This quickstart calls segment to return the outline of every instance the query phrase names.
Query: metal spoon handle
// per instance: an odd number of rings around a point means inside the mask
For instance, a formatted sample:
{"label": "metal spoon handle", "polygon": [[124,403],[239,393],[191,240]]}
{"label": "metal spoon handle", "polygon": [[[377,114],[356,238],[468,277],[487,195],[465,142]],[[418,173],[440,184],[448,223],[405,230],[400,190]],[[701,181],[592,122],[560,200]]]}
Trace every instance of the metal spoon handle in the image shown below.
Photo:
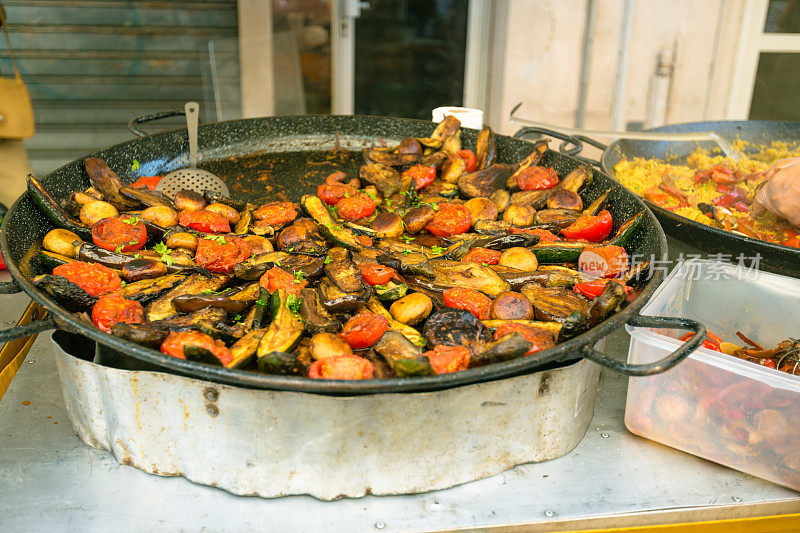
{"label": "metal spoon handle", "polygon": [[198,124],[199,104],[193,101],[185,103],[185,114],[186,118],[189,143],[189,166],[196,169],[197,163],[198,131]]}

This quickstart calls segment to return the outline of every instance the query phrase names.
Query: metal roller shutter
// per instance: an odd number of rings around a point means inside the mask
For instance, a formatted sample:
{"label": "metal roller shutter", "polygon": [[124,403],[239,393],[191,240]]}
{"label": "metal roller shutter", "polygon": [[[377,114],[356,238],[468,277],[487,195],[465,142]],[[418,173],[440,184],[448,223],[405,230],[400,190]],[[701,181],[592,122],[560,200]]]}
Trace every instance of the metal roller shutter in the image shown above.
{"label": "metal roller shutter", "polygon": [[[32,97],[38,133],[26,143],[34,172],[40,175],[89,152],[131,139],[126,124],[132,117],[179,107],[187,100],[201,101],[201,122],[240,117],[237,17],[237,0],[140,0],[118,1],[82,0],[2,0],[6,10],[11,41],[23,76]],[[8,51],[0,47],[0,74],[10,75],[11,69]],[[158,121],[150,129],[180,127],[180,118]]]}

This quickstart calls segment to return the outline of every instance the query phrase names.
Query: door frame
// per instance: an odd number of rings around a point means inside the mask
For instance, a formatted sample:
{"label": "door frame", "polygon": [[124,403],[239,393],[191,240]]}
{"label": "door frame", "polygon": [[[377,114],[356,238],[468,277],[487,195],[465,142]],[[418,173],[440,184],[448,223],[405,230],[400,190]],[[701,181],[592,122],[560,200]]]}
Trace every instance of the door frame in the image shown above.
{"label": "door frame", "polygon": [[747,0],[744,7],[731,84],[731,91],[725,115],[730,119],[748,120],[749,116],[760,54],[764,52],[791,53],[800,53],[800,33],[764,33],[769,0]]}
{"label": "door frame", "polygon": [[[356,0],[330,0],[331,14],[331,53],[332,77],[331,114],[352,115],[354,111],[355,69],[355,18],[367,2]],[[491,25],[495,8],[495,0],[469,0],[466,43],[463,100],[464,107],[472,107],[485,110],[487,103],[489,68],[489,57],[491,49]],[[443,101],[442,105],[450,104]]]}

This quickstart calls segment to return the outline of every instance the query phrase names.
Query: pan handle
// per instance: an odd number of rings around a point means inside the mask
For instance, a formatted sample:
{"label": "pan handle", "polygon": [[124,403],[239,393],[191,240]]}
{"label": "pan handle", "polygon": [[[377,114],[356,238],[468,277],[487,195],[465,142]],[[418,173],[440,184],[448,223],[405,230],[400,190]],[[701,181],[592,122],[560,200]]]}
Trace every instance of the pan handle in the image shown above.
{"label": "pan handle", "polygon": [[681,318],[637,315],[631,318],[627,323],[635,327],[649,327],[669,329],[681,329],[694,331],[695,335],[670,354],[658,361],[646,364],[629,364],[618,361],[588,346],[583,349],[584,357],[616,372],[630,376],[646,376],[660,373],[670,369],[697,349],[705,339],[707,331],[704,325],[694,320]]}
{"label": "pan handle", "polygon": [[175,109],[163,111],[151,114],[141,115],[130,120],[127,127],[133,134],[139,137],[144,137],[149,134],[142,130],[136,126],[149,122],[175,116],[181,116],[185,115],[185,111],[183,107],[178,109]]}
{"label": "pan handle", "polygon": [[599,168],[601,167],[601,162],[587,157],[577,155],[583,150],[583,142],[604,151],[608,146],[596,140],[581,134],[569,135],[552,129],[540,127],[523,127],[513,135],[516,138],[523,138],[527,135],[536,134],[545,135],[559,139],[563,141],[559,147],[559,152],[563,154],[571,156],[586,164]]}
{"label": "pan handle", "polygon": [[[0,330],[0,343],[4,343],[16,339],[39,333],[47,330],[56,329],[58,326],[54,319],[48,314],[39,319],[23,325],[18,325],[4,330]],[[0,283],[0,294],[14,294],[23,291],[17,284],[13,282],[4,282]]]}

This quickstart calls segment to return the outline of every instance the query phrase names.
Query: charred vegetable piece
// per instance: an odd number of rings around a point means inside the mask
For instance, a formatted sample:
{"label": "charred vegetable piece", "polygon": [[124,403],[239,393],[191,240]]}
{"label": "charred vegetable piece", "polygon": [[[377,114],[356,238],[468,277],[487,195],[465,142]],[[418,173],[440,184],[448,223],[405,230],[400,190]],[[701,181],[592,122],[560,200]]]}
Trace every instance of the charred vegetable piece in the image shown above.
{"label": "charred vegetable piece", "polygon": [[118,322],[111,327],[111,332],[113,335],[140,345],[147,346],[158,350],[170,331],[150,327],[148,324],[130,324],[123,322]]}
{"label": "charred vegetable piece", "polygon": [[547,200],[552,193],[552,189],[545,190],[531,190],[516,192],[510,195],[510,205],[527,205],[537,210],[544,209],[547,203]]}
{"label": "charred vegetable piece", "polygon": [[[415,153],[399,153],[393,150],[386,148],[365,148],[363,154],[367,165],[371,162],[389,167],[399,167],[413,164],[419,160],[420,155]],[[366,178],[360,176],[362,180]]]}
{"label": "charred vegetable piece", "polygon": [[547,152],[548,148],[548,140],[540,140],[535,143],[531,152],[522,160],[518,163],[513,173],[509,177],[506,184],[506,188],[510,190],[518,190],[519,188],[517,180],[517,175],[528,167],[539,165]]}
{"label": "charred vegetable piece", "polygon": [[[363,181],[377,188],[386,199],[400,192],[401,188],[401,174],[388,165],[377,162],[371,162],[367,161],[359,170],[359,178]],[[414,160],[418,159],[417,156]]]}
{"label": "charred vegetable piece", "polygon": [[183,274],[171,274],[160,277],[128,283],[121,289],[120,294],[126,299],[139,301],[141,303],[146,303],[156,298],[165,291],[171,289],[183,281],[187,277]]}
{"label": "charred vegetable piece", "polygon": [[612,314],[627,300],[627,293],[623,285],[619,283],[611,282],[606,284],[602,292],[598,297],[594,299],[588,313],[589,315],[589,327],[593,327]]}
{"label": "charred vegetable piece", "polygon": [[216,307],[224,309],[229,313],[236,314],[240,313],[251,306],[258,297],[260,288],[257,282],[237,289],[230,289],[217,293],[210,291],[196,295],[184,295],[173,298],[173,306],[180,312],[184,313],[193,312],[206,307]]}
{"label": "charred vegetable piece", "polygon": [[209,204],[218,203],[232,207],[237,211],[243,211],[246,207],[245,203],[223,195],[217,192],[209,190],[205,190],[203,194],[204,198]]}
{"label": "charred vegetable piece", "polygon": [[121,276],[127,282],[135,282],[140,280],[157,278],[167,275],[169,271],[167,265],[160,261],[152,259],[142,258],[133,258],[123,264],[121,270]]}
{"label": "charred vegetable piece", "polygon": [[324,270],[327,277],[331,281],[343,292],[347,293],[360,292],[364,290],[362,281],[361,272],[354,262],[349,259],[349,257],[346,257],[341,260],[330,261],[328,264],[324,265]]}
{"label": "charred vegetable piece", "polygon": [[269,252],[261,254],[234,265],[233,273],[235,277],[247,280],[257,280],[268,270],[276,266],[282,266],[284,261],[287,261],[291,256],[284,252],[275,251],[277,252]]}
{"label": "charred vegetable piece", "polygon": [[245,208],[240,214],[240,219],[236,224],[234,228],[234,234],[239,235],[243,235],[247,234],[253,221],[253,214],[251,210]]}
{"label": "charred vegetable piece", "polygon": [[394,367],[394,372],[399,377],[412,377],[432,375],[436,373],[431,365],[429,358],[426,356],[417,356],[419,357],[401,359],[396,361]]}
{"label": "charred vegetable piece", "polygon": [[378,342],[373,345],[373,350],[386,360],[390,367],[401,377],[413,375],[429,375],[434,372],[422,370],[422,374],[418,373],[425,365],[408,365],[416,367],[415,369],[404,367],[398,372],[397,366],[398,362],[406,360],[415,360],[422,354],[422,349],[410,341],[402,334],[394,330],[390,330],[385,332]]}
{"label": "charred vegetable piece", "polygon": [[257,349],[261,339],[266,332],[267,328],[253,330],[249,332],[231,346],[231,360],[223,366],[227,368],[240,368],[248,366],[255,360]]}
{"label": "charred vegetable piece", "polygon": [[579,167],[570,172],[559,184],[559,188],[578,194],[583,189],[591,184],[593,177],[592,170],[588,167]]}
{"label": "charred vegetable piece", "polygon": [[342,291],[332,282],[326,278],[322,281],[318,287],[323,307],[331,313],[351,313],[362,307],[372,294],[372,289],[366,285],[361,291],[348,293]]}
{"label": "charred vegetable piece", "polygon": [[408,285],[404,283],[397,283],[390,281],[382,285],[377,285],[373,286],[373,289],[377,298],[382,301],[392,301],[397,300],[405,296],[408,290]]}
{"label": "charred vegetable piece", "polygon": [[[281,289],[277,289],[271,296],[270,306],[271,304],[272,322],[259,343],[258,348],[259,368],[262,364],[261,359],[271,357],[276,352],[289,352],[303,333],[303,323],[298,314],[290,306],[293,302],[289,301],[290,296]],[[299,303],[295,297],[294,302]]]}
{"label": "charred vegetable piece", "polygon": [[547,201],[547,209],[560,209],[575,210],[579,211],[583,209],[583,202],[580,196],[576,193],[561,187],[555,190],[549,197]]}
{"label": "charred vegetable piece", "polygon": [[116,207],[121,210],[130,210],[136,208],[140,203],[139,201],[127,199],[120,194],[120,190],[124,185],[116,173],[101,159],[97,157],[87,157],[84,161],[84,167],[93,188],[99,191],[107,201]]}
{"label": "charred vegetable piece", "polygon": [[129,201],[140,203],[150,207],[157,206],[167,207],[174,210],[175,206],[174,202],[168,197],[160,192],[137,188],[133,188],[123,185],[119,189],[119,193]]}
{"label": "charred vegetable piece", "polygon": [[555,322],[581,328],[588,319],[589,303],[585,298],[563,287],[556,287],[544,288],[534,282],[523,287],[521,291],[531,302],[534,309],[534,315],[537,320],[549,322]]}
{"label": "charred vegetable piece", "polygon": [[510,289],[510,285],[487,266],[485,267],[476,263],[456,261],[432,260],[429,263],[435,274],[434,282],[444,287],[464,287],[478,290],[489,296],[494,297]]}
{"label": "charred vegetable piece", "polygon": [[45,291],[55,300],[70,312],[84,311],[91,308],[97,301],[98,298],[91,295],[79,286],[62,276],[54,275],[41,275],[34,278],[33,282],[36,287]]}
{"label": "charred vegetable piece", "polygon": [[82,223],[72,219],[44,188],[38,180],[32,175],[28,175],[28,190],[37,205],[56,226],[70,231],[74,233],[84,240],[92,240],[91,231],[89,227]]}
{"label": "charred vegetable piece", "polygon": [[299,311],[306,329],[313,334],[324,332],[336,333],[341,330],[341,324],[330,316],[330,315],[320,302],[319,294],[316,289],[308,288],[303,288],[300,293],[301,302]]}
{"label": "charred vegetable piece", "polygon": [[482,323],[469,312],[461,309],[448,308],[432,314],[426,322],[424,330],[425,339],[431,348],[438,345],[447,346],[456,346],[460,345],[470,347],[480,346],[486,338],[486,332]]}
{"label": "charred vegetable piece", "polygon": [[176,314],[177,311],[174,306],[172,300],[177,297],[185,295],[196,295],[201,294],[205,291],[218,291],[230,278],[221,274],[210,278],[200,274],[192,274],[181,283],[171,290],[148,305],[146,309],[146,314],[148,321],[153,321],[166,318]]}
{"label": "charred vegetable piece", "polygon": [[495,138],[492,130],[489,126],[484,125],[478,134],[476,142],[476,169],[479,170],[489,167],[495,163],[497,156],[497,152]]}
{"label": "charred vegetable piece", "polygon": [[602,194],[585,209],[582,213],[584,215],[589,215],[594,216],[599,214],[599,212],[603,210],[607,201],[609,194],[616,188],[612,188],[607,190]]}
{"label": "charred vegetable piece", "polygon": [[396,321],[377,299],[371,298],[367,303],[367,308],[374,313],[382,316],[386,318],[388,323],[388,330],[397,331],[404,335],[410,342],[418,346],[423,347],[425,344],[425,339],[416,329],[408,325]]}
{"label": "charred vegetable piece", "polygon": [[322,233],[337,245],[353,250],[359,250],[363,247],[359,243],[354,232],[334,222],[323,202],[317,196],[307,195],[301,199],[301,204],[308,215],[312,217],[319,226]]}
{"label": "charred vegetable piece", "polygon": [[622,224],[615,234],[605,243],[623,247],[629,243],[636,232],[641,226],[644,219],[644,212],[640,212],[632,217]]}
{"label": "charred vegetable piece", "polygon": [[503,188],[511,173],[511,169],[508,165],[502,164],[495,164],[491,166],[462,176],[458,179],[458,188],[461,194],[469,198],[483,197],[488,198],[496,191]]}
{"label": "charred vegetable piece", "polygon": [[42,266],[47,269],[51,270],[63,264],[74,261],[73,258],[61,255],[44,250],[39,251],[39,261]]}
{"label": "charred vegetable piece", "polygon": [[545,209],[537,212],[534,218],[534,222],[538,225],[555,227],[560,228],[565,228],[569,226],[579,219],[581,215],[581,212],[577,210],[565,209]]}
{"label": "charred vegetable piece", "polygon": [[470,366],[475,367],[493,363],[505,361],[523,356],[530,350],[532,343],[525,339],[521,333],[517,332],[512,332],[484,345],[470,361]]}

